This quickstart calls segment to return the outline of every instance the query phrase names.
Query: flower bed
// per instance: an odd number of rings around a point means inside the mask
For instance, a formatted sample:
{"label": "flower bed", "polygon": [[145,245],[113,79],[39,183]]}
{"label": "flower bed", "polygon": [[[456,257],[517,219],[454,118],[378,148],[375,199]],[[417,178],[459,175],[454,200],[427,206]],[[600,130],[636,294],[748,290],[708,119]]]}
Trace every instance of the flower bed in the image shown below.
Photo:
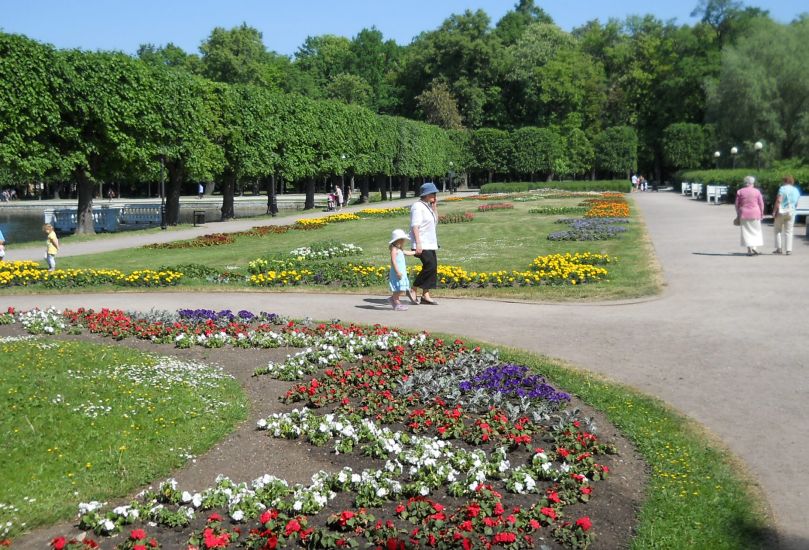
{"label": "flower bed", "polygon": [[310,260],[327,259],[362,254],[363,249],[355,244],[347,243],[339,243],[335,241],[324,241],[310,244],[309,246],[298,248],[291,251],[290,255],[300,260]]}
{"label": "flower bed", "polygon": [[474,220],[474,215],[470,212],[465,212],[461,213],[455,213],[443,214],[439,215],[438,220],[438,224],[446,224],[459,223],[470,222]]}
{"label": "flower bed", "polygon": [[548,215],[560,215],[583,214],[586,210],[586,208],[578,206],[579,207],[569,207],[547,206],[545,207],[529,209],[529,213],[533,214]]}
{"label": "flower bed", "polygon": [[206,345],[219,334],[222,344],[243,347],[263,346],[265,342],[304,348],[305,360],[272,365],[260,373],[291,381],[282,402],[303,407],[261,418],[256,426],[275,439],[291,439],[351,456],[351,466],[331,473],[317,472],[309,485],[293,484],[266,474],[250,483],[236,483],[220,476],[213,486],[194,494],[169,480],[144,492],[127,505],[113,507],[94,502],[80,504],[80,526],[104,536],[128,529],[126,542],[147,540],[139,525],[147,521],[156,543],[181,529],[190,548],[355,547],[361,545],[391,548],[419,547],[472,548],[500,545],[526,549],[551,538],[567,548],[587,548],[599,523],[587,513],[587,503],[598,496],[610,468],[602,463],[613,448],[600,440],[587,420],[564,410],[569,397],[523,367],[500,363],[497,353],[419,334],[404,333],[385,328],[291,322],[264,314],[200,311],[163,312],[140,316],[119,311],[64,311],[63,323],[99,334],[131,336],[154,341],[174,341],[176,345]]}
{"label": "flower bed", "polygon": [[399,207],[397,208],[368,208],[358,211],[357,213],[360,217],[367,218],[381,218],[396,217],[409,214],[409,208],[403,207]]}
{"label": "flower bed", "polygon": [[207,247],[231,244],[235,242],[235,238],[233,234],[217,233],[200,236],[190,240],[170,242],[166,243],[155,243],[146,245],[142,248],[153,249],[179,249]]}
{"label": "flower bed", "polygon": [[515,205],[508,203],[488,203],[490,204],[481,205],[477,207],[478,212],[485,212],[492,211],[513,209]]}
{"label": "flower bed", "polygon": [[590,206],[584,216],[588,218],[626,218],[630,217],[630,209],[624,198],[622,197],[609,197],[605,199],[589,199],[584,202]]}
{"label": "flower bed", "polygon": [[0,287],[37,285],[47,288],[68,288],[108,284],[121,286],[138,287],[174,286],[183,276],[181,272],[169,271],[137,270],[127,274],[118,270],[104,269],[57,269],[51,272],[34,262],[28,261],[0,262]]}
{"label": "flower bed", "polygon": [[628,229],[623,225],[629,223],[628,218],[599,218],[573,219],[560,219],[555,222],[568,224],[571,228],[569,230],[550,233],[548,239],[554,241],[581,241],[604,240],[614,238]]}
{"label": "flower bed", "polygon": [[[488,272],[468,271],[458,266],[438,265],[438,288],[475,288],[488,287],[492,288],[593,283],[605,278],[608,273],[604,267],[597,267],[589,262],[597,262],[601,265],[616,261],[607,256],[584,253],[543,256],[533,260],[530,269],[523,271],[507,270]],[[262,258],[250,262],[249,269],[252,274],[248,280],[249,284],[257,286],[285,286],[306,284],[323,285],[334,285],[361,287],[386,284],[390,267],[365,264],[334,262],[307,263],[291,261],[269,261]],[[421,270],[421,266],[408,267],[408,275],[412,280]]]}

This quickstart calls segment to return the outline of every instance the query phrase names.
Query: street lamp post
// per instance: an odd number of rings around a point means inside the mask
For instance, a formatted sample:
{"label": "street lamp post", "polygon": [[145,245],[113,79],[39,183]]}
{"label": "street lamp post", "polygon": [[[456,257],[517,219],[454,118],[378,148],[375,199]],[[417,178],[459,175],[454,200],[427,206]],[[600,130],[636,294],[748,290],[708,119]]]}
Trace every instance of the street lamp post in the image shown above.
{"label": "street lamp post", "polygon": [[721,156],[721,152],[717,150],[717,151],[714,152],[715,163],[715,167],[718,171],[719,167],[719,161]]}
{"label": "street lamp post", "polygon": [[757,171],[761,170],[760,166],[761,162],[761,152],[763,148],[763,143],[760,141],[756,141],[754,145],[754,148],[756,153]]}
{"label": "street lamp post", "polygon": [[453,181],[454,173],[453,171],[454,165],[453,161],[449,161],[449,174],[448,172],[449,183],[450,193],[453,194],[454,192]]}
{"label": "street lamp post", "polygon": [[341,154],[341,164],[340,168],[341,172],[341,185],[342,195],[344,198],[343,202],[347,204],[348,203],[346,190],[345,188],[344,181],[345,169],[344,165],[346,158],[346,154]]}
{"label": "street lamp post", "polygon": [[165,159],[163,155],[161,155],[160,160],[161,165],[160,188],[160,194],[161,202],[160,211],[161,229],[164,230],[168,227],[166,226],[165,211],[165,198],[164,179]]}
{"label": "street lamp post", "polygon": [[738,152],[738,148],[734,146],[730,150],[731,155],[732,159],[732,166],[734,170],[735,168],[736,160]]}

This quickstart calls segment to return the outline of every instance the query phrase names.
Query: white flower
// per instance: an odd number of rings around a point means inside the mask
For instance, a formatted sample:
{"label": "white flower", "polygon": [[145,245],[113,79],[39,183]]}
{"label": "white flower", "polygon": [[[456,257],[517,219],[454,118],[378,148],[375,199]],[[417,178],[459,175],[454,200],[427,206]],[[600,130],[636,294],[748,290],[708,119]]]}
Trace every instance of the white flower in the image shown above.
{"label": "white flower", "polygon": [[235,521],[239,522],[243,520],[244,516],[244,512],[241,510],[235,510],[231,515],[234,521]]}
{"label": "white flower", "polygon": [[106,519],[102,521],[101,526],[104,531],[108,533],[111,533],[115,528],[115,523],[108,519]]}
{"label": "white flower", "polygon": [[202,497],[200,493],[195,493],[193,496],[192,500],[192,504],[194,508],[198,508],[201,506],[202,502]]}
{"label": "white flower", "polygon": [[303,505],[301,501],[297,500],[298,501],[295,501],[293,505],[293,509],[296,511],[300,511],[301,510]]}
{"label": "white flower", "polygon": [[191,493],[187,491],[183,491],[181,496],[181,500],[183,503],[187,503],[191,501],[193,497],[192,497]]}
{"label": "white flower", "polygon": [[257,420],[257,428],[262,430],[266,429],[268,424],[267,423],[266,419],[262,419],[264,418]]}

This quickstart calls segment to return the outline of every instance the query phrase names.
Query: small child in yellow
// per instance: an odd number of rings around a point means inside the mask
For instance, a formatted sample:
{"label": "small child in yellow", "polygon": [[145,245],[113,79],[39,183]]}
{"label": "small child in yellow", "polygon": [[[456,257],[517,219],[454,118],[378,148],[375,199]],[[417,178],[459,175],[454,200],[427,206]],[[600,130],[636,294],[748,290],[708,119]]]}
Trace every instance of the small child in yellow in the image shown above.
{"label": "small child in yellow", "polygon": [[47,248],[46,253],[46,259],[49,267],[49,271],[54,271],[56,267],[55,255],[57,255],[59,248],[59,240],[51,224],[45,224],[42,229],[46,236],[46,244]]}
{"label": "small child in yellow", "polygon": [[402,229],[395,229],[392,233],[392,237],[389,242],[390,258],[391,265],[389,275],[390,289],[392,293],[389,302],[395,311],[403,311],[409,308],[401,303],[399,297],[402,292],[411,292],[407,271],[405,256],[408,255],[414,256],[415,252],[410,250],[403,250],[404,242],[410,239]]}

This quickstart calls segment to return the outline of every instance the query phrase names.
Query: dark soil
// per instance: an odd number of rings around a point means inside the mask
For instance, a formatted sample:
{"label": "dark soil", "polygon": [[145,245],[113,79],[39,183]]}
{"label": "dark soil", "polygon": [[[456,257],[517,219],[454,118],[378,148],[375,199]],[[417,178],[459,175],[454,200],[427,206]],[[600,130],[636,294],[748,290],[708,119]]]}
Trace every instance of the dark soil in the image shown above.
{"label": "dark soil", "polygon": [[[355,472],[367,467],[379,467],[372,459],[354,454],[335,455],[328,446],[318,448],[296,440],[275,439],[256,429],[256,420],[294,408],[279,401],[291,383],[272,379],[268,376],[252,377],[255,368],[265,366],[270,361],[283,361],[294,349],[209,349],[198,347],[181,349],[130,338],[119,342],[89,334],[62,336],[58,338],[124,346],[151,353],[173,356],[186,360],[219,365],[239,380],[250,402],[247,420],[205,454],[189,461],[186,466],[154,482],[174,476],[180,490],[201,491],[214,484],[216,476],[221,474],[236,482],[249,482],[267,473],[290,482],[309,484],[312,475],[320,470],[335,472],[349,465]],[[646,465],[630,443],[598,412],[575,399],[570,407],[578,407],[584,415],[595,419],[601,441],[613,442],[618,454],[599,456],[599,462],[610,467],[610,477],[593,485],[594,493],[589,503],[565,507],[566,518],[588,515],[593,521],[595,537],[592,549],[622,549],[631,545],[639,507],[643,500],[648,473]],[[73,522],[41,528],[14,541],[14,548],[46,549],[55,536],[80,537],[84,535]],[[172,529],[161,527],[145,527],[149,536],[155,536],[164,549],[185,549],[191,531],[200,529],[208,514],[199,512],[191,527]],[[353,507],[349,494],[338,494],[337,498],[317,516],[310,517],[310,526],[319,524],[330,513]],[[112,549],[127,536],[100,537],[87,533],[105,549]],[[23,335],[19,325],[0,326],[0,336]],[[396,519],[390,508],[369,510],[379,519]],[[450,509],[463,502],[437,493],[436,498]],[[543,544],[550,548],[560,548],[549,536],[543,541],[539,531],[535,545]],[[515,498],[509,494],[509,504],[530,504],[530,497]],[[109,506],[130,502],[131,497],[122,496],[118,501],[110,501]]]}

